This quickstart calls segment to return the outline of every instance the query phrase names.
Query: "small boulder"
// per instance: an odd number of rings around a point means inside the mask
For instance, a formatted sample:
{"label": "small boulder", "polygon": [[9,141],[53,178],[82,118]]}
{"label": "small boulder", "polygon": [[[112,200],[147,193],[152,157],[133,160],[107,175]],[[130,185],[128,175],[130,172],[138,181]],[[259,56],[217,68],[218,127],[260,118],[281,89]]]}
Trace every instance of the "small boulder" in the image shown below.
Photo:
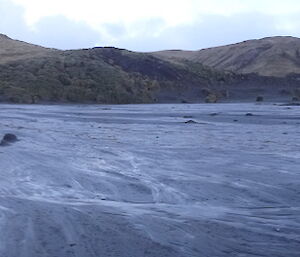
{"label": "small boulder", "polygon": [[184,123],[188,124],[196,124],[197,122],[193,120],[189,120]]}
{"label": "small boulder", "polygon": [[263,96],[257,96],[256,98],[256,102],[260,102],[264,101],[264,100]]}
{"label": "small boulder", "polygon": [[251,113],[246,113],[245,117],[246,116],[253,116],[253,114]]}
{"label": "small boulder", "polygon": [[9,133],[7,135],[6,133],[0,143],[0,146],[5,146],[11,144],[9,143],[13,143],[17,141],[18,141],[18,139],[16,135]]}

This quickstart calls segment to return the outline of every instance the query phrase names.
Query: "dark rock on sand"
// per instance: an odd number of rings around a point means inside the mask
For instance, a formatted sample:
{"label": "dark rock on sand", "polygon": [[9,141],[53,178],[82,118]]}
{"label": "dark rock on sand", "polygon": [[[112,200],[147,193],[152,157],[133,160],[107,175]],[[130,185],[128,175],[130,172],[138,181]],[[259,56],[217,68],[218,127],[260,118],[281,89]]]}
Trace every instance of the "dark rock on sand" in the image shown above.
{"label": "dark rock on sand", "polygon": [[257,96],[256,101],[257,102],[262,102],[264,100],[263,96]]}
{"label": "dark rock on sand", "polygon": [[193,120],[189,120],[184,123],[188,124],[196,124],[197,122]]}
{"label": "dark rock on sand", "polygon": [[0,146],[5,146],[15,142],[18,140],[16,135],[9,133],[7,135],[6,133],[0,143]]}

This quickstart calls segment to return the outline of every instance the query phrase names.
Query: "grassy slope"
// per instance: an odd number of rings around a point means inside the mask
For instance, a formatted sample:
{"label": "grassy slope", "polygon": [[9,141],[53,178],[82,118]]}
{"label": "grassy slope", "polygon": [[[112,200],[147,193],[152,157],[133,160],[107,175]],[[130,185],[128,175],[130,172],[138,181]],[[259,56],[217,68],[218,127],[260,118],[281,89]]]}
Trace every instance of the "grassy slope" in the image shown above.
{"label": "grassy slope", "polygon": [[165,51],[154,53],[156,56],[170,59],[175,58],[185,59],[204,64],[216,69],[223,70],[228,70],[244,74],[255,73],[265,76],[270,76],[283,77],[295,73],[300,74],[300,39],[291,37],[273,37],[256,40],[251,40],[236,44],[194,51]]}

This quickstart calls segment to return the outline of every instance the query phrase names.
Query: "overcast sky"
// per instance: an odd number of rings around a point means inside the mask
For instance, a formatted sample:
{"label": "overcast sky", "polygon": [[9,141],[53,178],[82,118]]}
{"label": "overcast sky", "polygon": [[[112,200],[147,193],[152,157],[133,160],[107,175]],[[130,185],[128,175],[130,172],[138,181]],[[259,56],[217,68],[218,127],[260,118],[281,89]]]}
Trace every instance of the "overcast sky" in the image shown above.
{"label": "overcast sky", "polygon": [[97,46],[114,46],[139,51],[150,51],[166,49],[189,49],[193,50],[243,41],[245,40],[277,35],[288,35],[300,37],[300,0],[152,0],[86,0],[82,1],[72,0],[0,0],[0,32],[13,38],[45,46],[66,49],[86,48]]}

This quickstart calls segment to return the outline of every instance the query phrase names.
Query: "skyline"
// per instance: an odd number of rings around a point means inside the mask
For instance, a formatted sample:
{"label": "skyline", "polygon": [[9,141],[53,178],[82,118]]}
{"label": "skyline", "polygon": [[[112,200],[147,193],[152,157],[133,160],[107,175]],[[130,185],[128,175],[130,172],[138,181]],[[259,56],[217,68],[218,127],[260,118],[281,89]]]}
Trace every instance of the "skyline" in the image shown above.
{"label": "skyline", "polygon": [[112,46],[137,51],[155,51],[167,49],[177,49],[194,50],[235,43],[247,40],[273,36],[300,36],[300,6],[295,0],[280,1],[218,0],[214,0],[207,3],[201,0],[175,1],[167,0],[163,2],[156,0],[151,2],[132,0],[124,2],[117,0],[111,2],[91,0],[82,1],[58,0],[47,1],[25,0],[0,0],[0,14],[2,18],[0,22],[0,32],[12,38],[47,47],[62,49],[69,49],[88,48],[98,46]]}

